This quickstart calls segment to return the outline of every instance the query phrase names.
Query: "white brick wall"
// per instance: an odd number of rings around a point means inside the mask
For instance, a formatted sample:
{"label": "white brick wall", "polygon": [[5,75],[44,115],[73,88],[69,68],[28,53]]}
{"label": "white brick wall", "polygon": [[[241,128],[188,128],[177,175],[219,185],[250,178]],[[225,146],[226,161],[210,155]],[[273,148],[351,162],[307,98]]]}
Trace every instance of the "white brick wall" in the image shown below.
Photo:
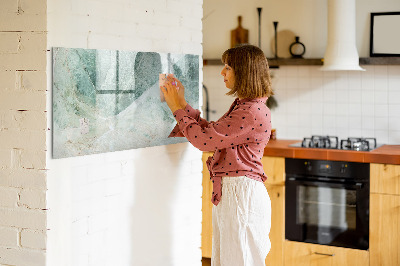
{"label": "white brick wall", "polygon": [[0,139],[0,265],[45,265],[45,250],[47,217],[46,206],[46,132],[47,128],[46,115],[46,50],[47,46],[46,25],[46,1],[23,1],[5,0],[0,2]]}
{"label": "white brick wall", "polygon": [[[60,266],[81,265],[116,265],[120,266],[141,265],[201,265],[201,188],[202,174],[201,153],[187,143],[55,160],[48,154],[48,188],[47,199],[48,217],[47,264]],[[48,5],[48,49],[56,46],[80,48],[187,53],[202,55],[202,0],[57,0],[49,0]],[[51,88],[51,58],[49,53],[47,87]],[[51,96],[47,97],[48,114],[51,114]],[[51,132],[48,132],[48,146],[51,147]]]}

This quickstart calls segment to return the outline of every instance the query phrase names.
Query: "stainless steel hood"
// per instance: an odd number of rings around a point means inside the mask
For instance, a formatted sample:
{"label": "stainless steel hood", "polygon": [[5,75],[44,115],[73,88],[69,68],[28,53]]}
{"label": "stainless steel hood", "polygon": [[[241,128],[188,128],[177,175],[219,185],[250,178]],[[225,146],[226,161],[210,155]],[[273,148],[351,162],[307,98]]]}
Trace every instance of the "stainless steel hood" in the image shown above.
{"label": "stainless steel hood", "polygon": [[355,0],[328,0],[328,40],[327,47],[325,52],[323,65],[320,70],[327,71],[353,70],[362,71],[366,71],[359,66],[359,57],[356,46],[356,23],[355,19],[356,11],[356,5]]}

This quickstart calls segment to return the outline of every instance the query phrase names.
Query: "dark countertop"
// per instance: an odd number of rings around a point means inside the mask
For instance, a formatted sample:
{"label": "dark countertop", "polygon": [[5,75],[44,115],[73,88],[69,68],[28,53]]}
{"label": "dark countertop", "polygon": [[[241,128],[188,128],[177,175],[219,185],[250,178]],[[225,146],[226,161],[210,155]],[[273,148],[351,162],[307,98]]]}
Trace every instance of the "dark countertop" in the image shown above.
{"label": "dark countertop", "polygon": [[271,156],[291,158],[311,159],[322,160],[346,161],[357,162],[373,163],[396,164],[400,164],[400,145],[383,145],[369,152],[363,151],[341,150],[312,148],[290,147],[289,145],[302,141],[300,140],[270,140],[264,151],[264,156]]}

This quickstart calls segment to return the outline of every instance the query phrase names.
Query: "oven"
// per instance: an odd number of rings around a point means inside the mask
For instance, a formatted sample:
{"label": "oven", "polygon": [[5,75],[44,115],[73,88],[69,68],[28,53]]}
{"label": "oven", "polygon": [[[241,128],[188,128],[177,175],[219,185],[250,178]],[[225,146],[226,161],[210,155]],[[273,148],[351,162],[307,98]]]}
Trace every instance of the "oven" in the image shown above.
{"label": "oven", "polygon": [[285,211],[285,238],[292,241],[296,241],[326,245],[367,250],[369,246],[369,163],[297,159],[287,158],[285,162],[286,176]]}

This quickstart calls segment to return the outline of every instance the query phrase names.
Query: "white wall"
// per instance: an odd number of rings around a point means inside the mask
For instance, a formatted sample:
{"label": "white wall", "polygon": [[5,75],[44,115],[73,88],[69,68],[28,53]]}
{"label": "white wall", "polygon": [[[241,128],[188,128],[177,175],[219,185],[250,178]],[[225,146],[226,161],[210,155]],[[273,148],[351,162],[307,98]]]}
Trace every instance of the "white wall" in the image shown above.
{"label": "white wall", "polygon": [[[187,143],[55,160],[51,159],[50,148],[48,154],[48,228],[49,226],[47,264],[60,266],[81,265],[201,265],[201,192],[202,170],[201,153]],[[55,46],[97,49],[114,49],[198,54],[202,57],[202,23],[202,0],[196,0],[59,0],[48,0],[48,49]],[[48,56],[48,72],[51,73],[51,57]],[[51,147],[51,131],[48,136],[48,146]],[[50,116],[51,98],[49,94],[48,103]],[[50,74],[47,87],[51,88]]]}
{"label": "white wall", "polygon": [[0,1],[0,265],[44,265],[46,260],[46,219],[47,215],[46,206],[46,120],[46,0],[37,0],[34,5],[29,1]]}
{"label": "white wall", "polygon": [[[271,112],[273,128],[277,128],[277,137],[281,139],[300,139],[314,135],[330,135],[337,136],[341,139],[349,137],[376,137],[378,142],[382,144],[400,144],[400,66],[379,66],[365,65],[366,72],[341,71],[337,72],[323,72],[319,70],[319,66],[282,66],[278,69],[272,69],[274,92],[279,106]],[[225,95],[226,91],[222,79],[219,75],[222,66],[204,66],[204,83],[210,91],[210,109],[217,112],[210,115],[210,120],[216,120],[225,113],[234,99]]]}
{"label": "white wall", "polygon": [[[232,0],[222,0],[218,1],[210,0],[204,0],[203,36],[204,42],[204,58],[220,58],[221,54],[230,46],[230,31],[237,27],[237,16],[242,15],[242,26],[249,30],[249,44],[258,45],[258,15],[257,8],[262,7],[261,20],[261,47],[267,57],[273,56],[274,30],[272,21],[279,21],[277,31],[291,31],[295,35],[300,37],[300,41],[304,43],[306,47],[305,58],[320,58],[324,56],[327,39],[327,0],[282,0],[278,1],[270,0],[254,0],[250,1]],[[356,0],[356,39],[357,47],[360,57],[369,57],[369,51],[370,17],[370,12],[377,12],[400,11],[400,2],[397,0]],[[282,37],[281,41],[286,41]]]}
{"label": "white wall", "polygon": [[[300,139],[314,135],[336,135],[340,138],[355,137],[376,137],[378,142],[384,144],[400,144],[400,66],[376,65],[367,65],[364,72],[339,71],[335,72],[321,72],[318,66],[282,66],[278,69],[272,69],[274,91],[279,107],[272,111],[272,124],[277,130],[277,137],[283,139]],[[283,25],[281,29],[291,29],[302,38],[307,48],[306,57],[323,57],[326,44],[326,15],[326,1],[311,1],[307,0],[297,1],[256,1],[250,2],[236,1],[230,2],[231,9],[227,9],[226,1],[213,1],[205,0],[203,25],[204,39],[204,58],[219,58],[223,51],[229,48],[229,30],[236,27],[236,16],[243,15],[244,27],[250,29],[250,43],[257,45],[258,17],[256,7],[261,5],[265,11],[262,21],[267,24],[264,29],[276,19]],[[400,2],[391,0],[369,0],[367,1],[357,1],[357,46],[361,57],[369,57],[369,12],[400,11]],[[210,114],[210,120],[216,120],[227,110],[233,99],[224,95],[226,91],[220,73],[222,66],[204,66],[204,82],[210,93],[210,110],[216,110],[216,114]],[[267,40],[273,37],[273,28],[271,25],[269,32],[263,33],[262,49],[268,57],[272,55],[271,50],[267,45]],[[211,37],[218,32],[221,38]]]}

